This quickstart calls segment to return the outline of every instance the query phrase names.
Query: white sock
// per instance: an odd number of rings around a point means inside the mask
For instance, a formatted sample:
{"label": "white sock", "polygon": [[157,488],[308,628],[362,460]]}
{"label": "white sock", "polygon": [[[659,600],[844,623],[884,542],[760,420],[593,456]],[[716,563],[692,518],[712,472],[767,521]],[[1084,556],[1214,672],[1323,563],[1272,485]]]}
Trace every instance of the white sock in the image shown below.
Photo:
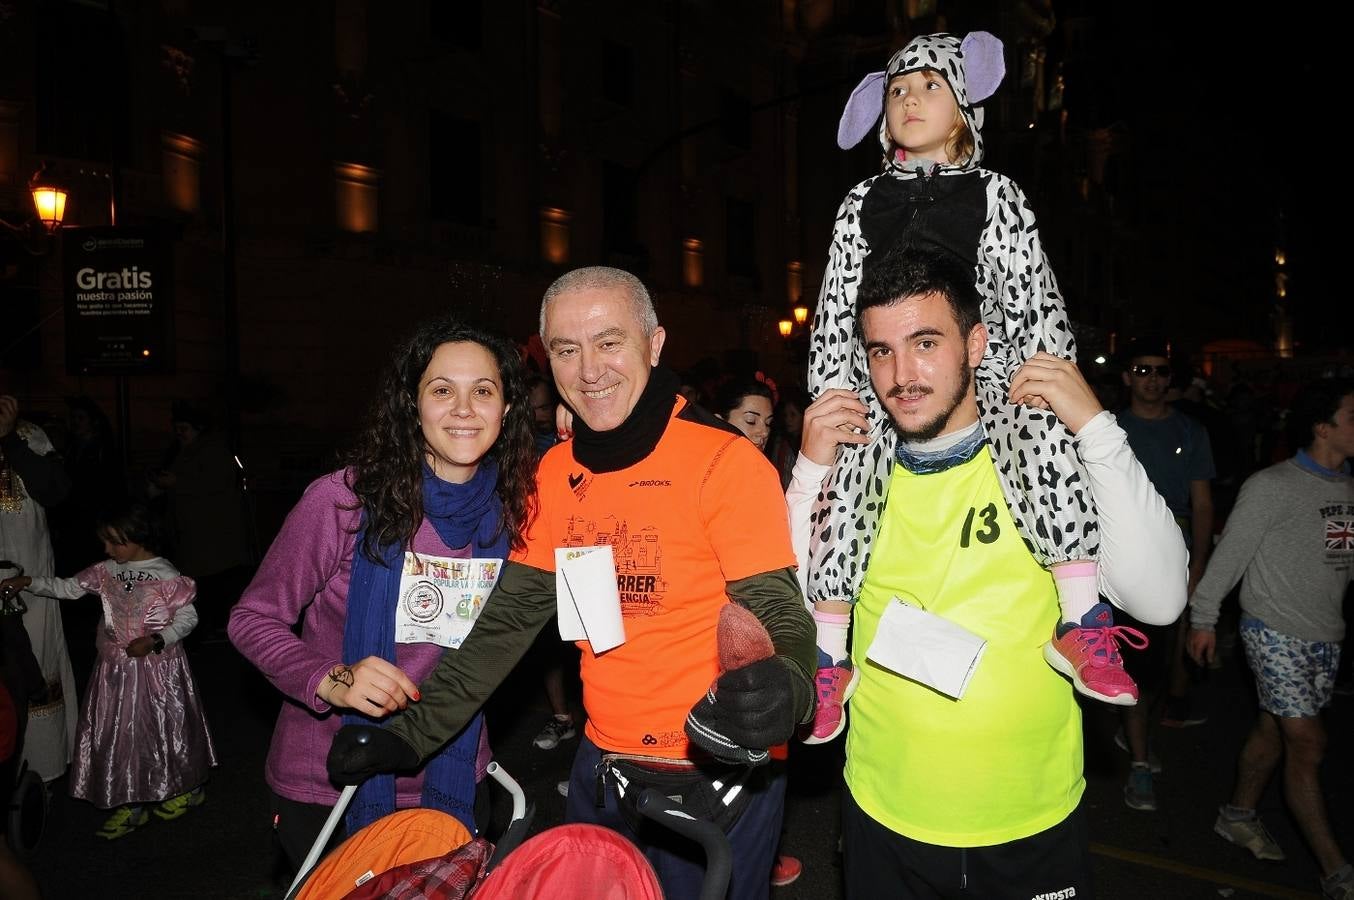
{"label": "white sock", "polygon": [[850,618],[850,614],[840,614],[828,613],[815,610],[813,616],[816,626],[816,643],[835,663],[847,658],[847,641]]}
{"label": "white sock", "polygon": [[1062,622],[1079,624],[1086,613],[1099,602],[1098,579],[1098,564],[1093,560],[1079,560],[1056,564],[1050,568],[1058,591]]}

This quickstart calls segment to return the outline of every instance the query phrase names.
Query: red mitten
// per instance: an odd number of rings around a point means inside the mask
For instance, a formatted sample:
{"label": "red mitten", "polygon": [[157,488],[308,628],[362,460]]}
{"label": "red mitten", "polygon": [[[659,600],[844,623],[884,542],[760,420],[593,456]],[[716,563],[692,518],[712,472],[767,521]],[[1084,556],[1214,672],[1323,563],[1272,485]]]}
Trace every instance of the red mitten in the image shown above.
{"label": "red mitten", "polygon": [[753,613],[744,607],[731,602],[721,609],[717,627],[717,642],[720,668],[721,672],[735,670],[775,655],[775,648],[769,633]]}
{"label": "red mitten", "polygon": [[691,741],[720,760],[742,765],[760,765],[771,759],[767,748],[788,739],[794,728],[792,679],[789,668],[775,657],[774,644],[765,628],[753,613],[733,602],[721,609],[717,627],[717,645],[721,674],[688,716],[684,729]]}

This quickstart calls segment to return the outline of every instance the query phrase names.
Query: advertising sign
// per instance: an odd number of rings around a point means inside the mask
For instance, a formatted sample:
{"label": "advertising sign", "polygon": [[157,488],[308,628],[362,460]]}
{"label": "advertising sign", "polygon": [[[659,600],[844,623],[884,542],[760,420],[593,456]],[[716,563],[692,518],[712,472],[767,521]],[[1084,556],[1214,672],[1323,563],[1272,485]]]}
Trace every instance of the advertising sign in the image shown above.
{"label": "advertising sign", "polygon": [[172,371],[173,275],[171,242],[154,229],[130,227],[69,228],[63,231],[63,291],[65,311],[67,370],[72,375],[99,375],[165,374]]}

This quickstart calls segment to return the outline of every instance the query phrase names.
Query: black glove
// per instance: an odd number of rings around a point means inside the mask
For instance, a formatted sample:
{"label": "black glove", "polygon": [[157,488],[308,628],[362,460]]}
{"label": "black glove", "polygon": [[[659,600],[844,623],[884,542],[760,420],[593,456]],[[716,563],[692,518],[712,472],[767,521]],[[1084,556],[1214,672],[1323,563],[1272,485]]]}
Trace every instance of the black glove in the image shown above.
{"label": "black glove", "polygon": [[769,761],[768,747],[787,742],[796,726],[793,693],[793,677],[786,663],[775,656],[724,673],[689,713],[685,726],[686,733],[693,742],[720,760],[745,765],[758,765]]}
{"label": "black glove", "polygon": [[335,735],[328,754],[326,764],[330,780],[339,785],[355,785],[378,773],[414,770],[422,762],[415,750],[401,739],[383,728],[366,725],[345,725]]}

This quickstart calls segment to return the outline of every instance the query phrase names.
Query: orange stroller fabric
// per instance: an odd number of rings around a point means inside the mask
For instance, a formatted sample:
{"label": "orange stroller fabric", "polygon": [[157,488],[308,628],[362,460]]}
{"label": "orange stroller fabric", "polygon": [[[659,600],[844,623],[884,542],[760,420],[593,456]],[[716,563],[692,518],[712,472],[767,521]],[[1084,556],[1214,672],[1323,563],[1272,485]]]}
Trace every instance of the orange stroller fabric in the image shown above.
{"label": "orange stroller fabric", "polygon": [[653,868],[635,845],[615,831],[591,824],[569,824],[550,829],[528,840],[506,857],[473,894],[474,900],[608,900],[662,900],[663,892]]}
{"label": "orange stroller fabric", "polygon": [[365,881],[399,865],[441,856],[468,842],[472,838],[463,824],[452,815],[433,809],[407,809],[395,812],[373,822],[347,839],[316,866],[296,896],[296,900],[340,900]]}

